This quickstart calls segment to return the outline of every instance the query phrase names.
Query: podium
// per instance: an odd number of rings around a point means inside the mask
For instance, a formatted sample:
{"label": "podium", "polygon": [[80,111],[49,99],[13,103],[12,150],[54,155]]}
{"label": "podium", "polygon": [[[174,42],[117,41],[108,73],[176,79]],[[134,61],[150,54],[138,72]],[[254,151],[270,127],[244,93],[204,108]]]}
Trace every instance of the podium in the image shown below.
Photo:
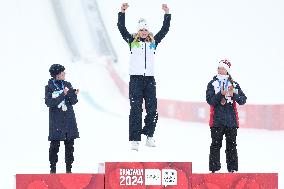
{"label": "podium", "polygon": [[104,174],[17,174],[16,177],[16,189],[103,189],[104,187]]}
{"label": "podium", "polygon": [[278,174],[276,173],[215,173],[213,174],[193,174],[192,177],[192,189],[278,189]]}
{"label": "podium", "polygon": [[80,174],[76,173],[68,174],[16,174],[16,189],[160,189],[164,188],[173,189],[278,189],[278,173],[207,173],[209,174],[192,173],[192,162],[106,162],[103,169],[100,163],[100,174]]}

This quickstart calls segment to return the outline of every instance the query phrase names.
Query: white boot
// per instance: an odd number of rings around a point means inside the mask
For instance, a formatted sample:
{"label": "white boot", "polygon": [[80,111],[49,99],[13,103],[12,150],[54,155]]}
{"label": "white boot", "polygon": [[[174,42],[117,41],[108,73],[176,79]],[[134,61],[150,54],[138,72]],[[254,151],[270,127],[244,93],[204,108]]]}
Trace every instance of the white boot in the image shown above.
{"label": "white boot", "polygon": [[132,141],[131,144],[131,150],[133,150],[138,151],[139,143],[138,141]]}
{"label": "white boot", "polygon": [[153,137],[147,137],[146,144],[146,146],[151,147],[156,147],[155,141]]}

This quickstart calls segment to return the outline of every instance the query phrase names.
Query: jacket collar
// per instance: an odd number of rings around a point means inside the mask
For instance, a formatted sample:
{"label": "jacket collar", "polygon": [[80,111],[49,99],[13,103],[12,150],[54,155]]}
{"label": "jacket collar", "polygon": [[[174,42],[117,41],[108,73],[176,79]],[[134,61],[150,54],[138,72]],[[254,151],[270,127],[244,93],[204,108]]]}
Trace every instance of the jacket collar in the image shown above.
{"label": "jacket collar", "polygon": [[218,74],[217,73],[216,78],[221,81],[223,80],[227,80],[229,77],[229,75],[222,75]]}

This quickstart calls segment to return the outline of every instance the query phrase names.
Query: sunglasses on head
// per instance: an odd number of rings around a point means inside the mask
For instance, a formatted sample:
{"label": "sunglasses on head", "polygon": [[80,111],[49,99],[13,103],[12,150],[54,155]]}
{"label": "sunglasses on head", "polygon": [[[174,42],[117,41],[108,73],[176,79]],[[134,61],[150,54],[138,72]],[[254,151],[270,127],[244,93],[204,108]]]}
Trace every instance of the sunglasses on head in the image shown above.
{"label": "sunglasses on head", "polygon": [[149,30],[145,29],[140,29],[139,31],[143,32],[142,31],[148,32],[147,31]]}

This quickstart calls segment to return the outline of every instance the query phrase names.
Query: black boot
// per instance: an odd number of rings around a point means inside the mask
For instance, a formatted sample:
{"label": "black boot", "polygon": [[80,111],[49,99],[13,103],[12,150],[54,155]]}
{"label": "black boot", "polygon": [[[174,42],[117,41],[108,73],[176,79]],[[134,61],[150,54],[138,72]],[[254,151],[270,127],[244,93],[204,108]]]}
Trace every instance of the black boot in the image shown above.
{"label": "black boot", "polygon": [[50,173],[52,174],[56,173],[56,164],[58,161],[58,157],[57,153],[59,152],[60,142],[61,141],[58,141],[54,140],[50,142],[49,155],[50,169]]}
{"label": "black boot", "polygon": [[50,174],[55,174],[56,172],[56,164],[51,164],[50,167]]}
{"label": "black boot", "polygon": [[72,139],[68,139],[64,141],[65,147],[65,157],[66,169],[66,173],[73,173],[71,172],[72,166],[72,164],[74,160],[73,151],[74,153],[74,140]]}
{"label": "black boot", "polygon": [[71,168],[72,170],[72,164],[68,163],[66,163],[66,173],[72,173]]}
{"label": "black boot", "polygon": [[229,173],[235,173],[237,171],[235,170],[228,170]]}

